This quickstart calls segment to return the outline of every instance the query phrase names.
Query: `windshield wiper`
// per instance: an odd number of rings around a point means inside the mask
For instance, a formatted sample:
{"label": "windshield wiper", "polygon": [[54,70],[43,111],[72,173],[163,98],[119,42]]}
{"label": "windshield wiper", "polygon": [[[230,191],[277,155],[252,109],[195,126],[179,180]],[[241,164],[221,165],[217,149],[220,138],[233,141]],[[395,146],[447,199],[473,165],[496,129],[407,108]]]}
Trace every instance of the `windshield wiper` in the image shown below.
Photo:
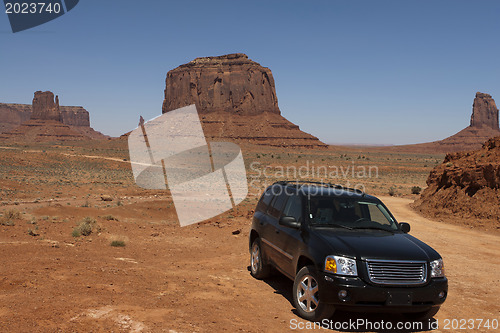
{"label": "windshield wiper", "polygon": [[386,228],[374,226],[360,226],[358,227],[354,227],[351,229],[369,229],[380,230],[387,231],[392,233],[393,232],[397,230],[391,230]]}
{"label": "windshield wiper", "polygon": [[333,227],[337,227],[344,228],[349,230],[353,230],[353,228],[345,225],[337,224],[314,224],[311,226],[318,226]]}

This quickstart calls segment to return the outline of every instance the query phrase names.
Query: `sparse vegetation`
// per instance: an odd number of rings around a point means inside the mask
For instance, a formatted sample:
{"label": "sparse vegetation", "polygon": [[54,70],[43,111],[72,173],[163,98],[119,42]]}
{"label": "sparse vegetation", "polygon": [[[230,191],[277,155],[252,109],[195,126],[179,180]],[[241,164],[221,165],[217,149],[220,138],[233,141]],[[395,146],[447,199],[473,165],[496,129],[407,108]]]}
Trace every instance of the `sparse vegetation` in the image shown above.
{"label": "sparse vegetation", "polygon": [[34,229],[28,229],[28,235],[33,236],[35,237],[40,235],[38,231],[37,233],[38,227],[37,225]]}
{"label": "sparse vegetation", "polygon": [[125,246],[125,242],[121,240],[114,240],[111,242],[111,246],[116,247],[123,247]]}
{"label": "sparse vegetation", "polygon": [[19,219],[21,215],[20,212],[14,209],[10,209],[6,211],[4,211],[3,216],[4,218],[12,220]]}
{"label": "sparse vegetation", "polygon": [[104,219],[108,221],[118,221],[118,219],[112,215],[106,215],[102,217],[104,218]]}
{"label": "sparse vegetation", "polygon": [[78,237],[81,235],[86,236],[90,235],[93,231],[95,231],[99,232],[100,230],[99,226],[97,224],[96,220],[90,217],[85,217],[82,221],[78,226],[73,229],[72,236],[74,237]]}
{"label": "sparse vegetation", "polygon": [[19,219],[21,216],[20,212],[14,209],[10,209],[6,211],[5,210],[0,220],[0,225],[9,226],[14,226],[15,224],[15,220]]}
{"label": "sparse vegetation", "polygon": [[396,192],[396,191],[395,187],[390,187],[388,193],[390,196],[395,196]]}
{"label": "sparse vegetation", "polygon": [[411,193],[414,194],[418,195],[420,194],[422,189],[420,188],[422,187],[417,186],[413,186],[411,189]]}

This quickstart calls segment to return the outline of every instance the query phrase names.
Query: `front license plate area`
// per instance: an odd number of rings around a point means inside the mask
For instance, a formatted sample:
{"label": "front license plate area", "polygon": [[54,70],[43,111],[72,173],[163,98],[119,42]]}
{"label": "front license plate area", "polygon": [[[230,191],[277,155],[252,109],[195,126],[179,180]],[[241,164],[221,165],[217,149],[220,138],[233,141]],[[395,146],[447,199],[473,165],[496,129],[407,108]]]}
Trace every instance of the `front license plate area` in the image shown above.
{"label": "front license plate area", "polygon": [[407,292],[388,292],[387,297],[386,304],[389,305],[397,306],[412,305],[412,294]]}

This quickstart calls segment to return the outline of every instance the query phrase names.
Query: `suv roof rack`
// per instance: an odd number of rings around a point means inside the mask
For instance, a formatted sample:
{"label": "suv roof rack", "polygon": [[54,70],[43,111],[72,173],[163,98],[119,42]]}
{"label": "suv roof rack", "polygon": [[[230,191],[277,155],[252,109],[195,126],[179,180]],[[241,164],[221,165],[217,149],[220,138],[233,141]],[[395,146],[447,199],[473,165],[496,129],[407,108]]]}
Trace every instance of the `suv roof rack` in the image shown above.
{"label": "suv roof rack", "polygon": [[299,184],[305,185],[310,184],[315,185],[319,185],[330,188],[338,189],[342,189],[348,191],[354,192],[360,194],[365,195],[366,193],[361,190],[352,188],[346,187],[342,185],[329,183],[313,181],[296,180],[290,181],[285,180],[283,181],[278,181],[274,183],[273,184],[273,185],[277,184],[282,185],[295,185],[299,186]]}

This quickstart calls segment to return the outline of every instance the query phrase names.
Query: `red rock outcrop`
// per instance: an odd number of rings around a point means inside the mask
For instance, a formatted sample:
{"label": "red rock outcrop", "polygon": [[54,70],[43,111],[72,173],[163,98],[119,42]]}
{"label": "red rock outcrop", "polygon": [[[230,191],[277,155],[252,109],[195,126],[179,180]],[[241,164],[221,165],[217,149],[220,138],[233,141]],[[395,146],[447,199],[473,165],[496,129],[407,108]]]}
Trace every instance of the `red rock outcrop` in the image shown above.
{"label": "red rock outcrop", "polygon": [[500,130],[499,125],[499,111],[491,95],[483,93],[477,92],[474,100],[473,107],[473,112],[471,118],[470,126],[478,128],[487,127],[491,128],[495,130]]}
{"label": "red rock outcrop", "polygon": [[32,113],[29,119],[50,120],[61,121],[62,119],[60,110],[59,105],[59,100],[57,95],[54,102],[54,94],[49,91],[41,92],[43,91],[35,91],[32,106]]}
{"label": "red rock outcrop", "polygon": [[12,104],[0,103],[0,133],[7,132],[15,128],[30,118],[32,110],[32,106],[27,104]]}
{"label": "red rock outcrop", "polygon": [[210,139],[222,139],[255,144],[288,147],[327,147],[317,138],[302,131],[298,127],[281,116],[276,94],[274,80],[271,70],[251,60],[245,54],[238,53],[221,56],[197,58],[168,72],[166,79],[165,97],[162,109],[162,113],[192,104],[196,104],[205,134]]}
{"label": "red rock outcrop", "polygon": [[89,112],[80,106],[60,106],[60,108],[62,119],[62,123],[67,125],[79,127],[90,127],[90,121]]}
{"label": "red rock outcrop", "polygon": [[494,221],[496,226],[500,228],[500,136],[488,140],[480,150],[447,154],[442,164],[432,170],[427,180],[428,187],[424,190],[421,196],[415,203],[414,207],[427,215],[442,217],[459,217],[470,219],[472,225],[479,219]]}

